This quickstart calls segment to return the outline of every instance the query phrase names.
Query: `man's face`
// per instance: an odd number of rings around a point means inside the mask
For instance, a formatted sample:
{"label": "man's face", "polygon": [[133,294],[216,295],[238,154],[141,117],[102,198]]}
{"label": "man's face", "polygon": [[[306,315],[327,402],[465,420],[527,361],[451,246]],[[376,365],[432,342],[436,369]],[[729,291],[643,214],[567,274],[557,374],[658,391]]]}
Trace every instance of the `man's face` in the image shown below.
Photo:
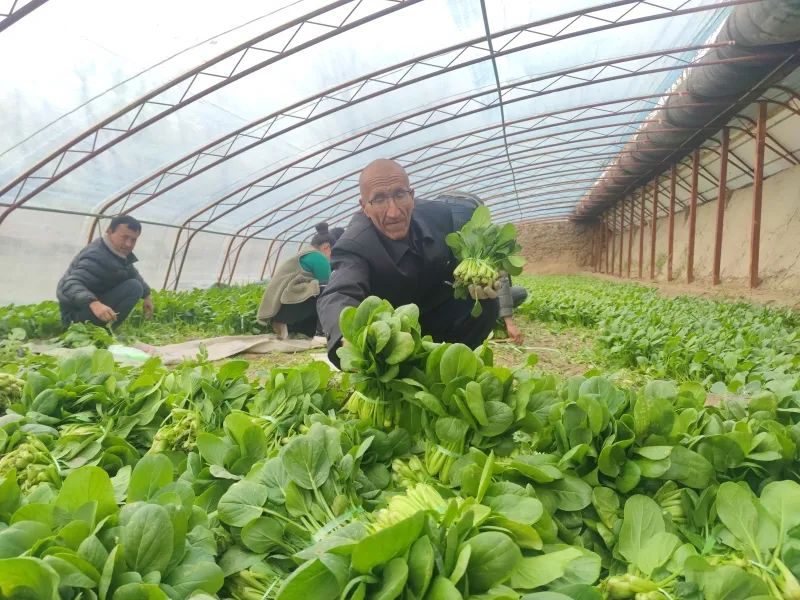
{"label": "man's face", "polygon": [[388,163],[370,166],[361,176],[361,206],[365,214],[382,234],[393,240],[402,240],[408,235],[414,204],[413,190],[410,189],[408,176],[398,164]]}
{"label": "man's face", "polygon": [[130,229],[126,224],[119,224],[112,232],[110,229],[106,231],[108,241],[119,254],[127,256],[133,251],[137,240],[141,232]]}

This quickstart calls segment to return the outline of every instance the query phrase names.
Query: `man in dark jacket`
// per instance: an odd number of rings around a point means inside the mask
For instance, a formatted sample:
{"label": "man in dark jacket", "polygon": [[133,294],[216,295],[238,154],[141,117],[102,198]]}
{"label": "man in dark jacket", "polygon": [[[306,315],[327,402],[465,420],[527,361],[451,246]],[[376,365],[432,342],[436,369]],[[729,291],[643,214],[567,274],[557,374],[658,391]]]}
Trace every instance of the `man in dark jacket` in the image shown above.
{"label": "man in dark jacket", "polygon": [[137,260],[133,250],[142,228],[136,219],[126,214],[113,218],[104,236],[95,240],[83,249],[73,260],[58,284],[57,295],[61,311],[62,322],[66,328],[70,323],[88,321],[101,326],[112,322],[115,328],[122,323],[139,300],[143,299],[144,316],[151,317],[154,307],[149,287],[133,265]]}
{"label": "man in dark jacket", "polygon": [[458,262],[445,242],[445,235],[460,229],[471,217],[474,207],[436,202],[416,201],[405,170],[395,161],[379,159],[367,166],[360,175],[361,212],[353,218],[345,232],[333,248],[331,260],[332,272],[328,285],[318,299],[318,313],[322,327],[328,338],[328,356],[335,365],[340,364],[335,350],[341,345],[342,338],[339,326],[339,315],[344,308],[357,305],[371,294],[386,299],[395,306],[412,303],[419,307],[422,330],[436,341],[461,342],[473,348],[479,346],[492,331],[498,315],[496,292],[490,287],[477,291],[484,310],[477,319],[470,316],[473,301],[455,299],[451,285],[454,269]]}

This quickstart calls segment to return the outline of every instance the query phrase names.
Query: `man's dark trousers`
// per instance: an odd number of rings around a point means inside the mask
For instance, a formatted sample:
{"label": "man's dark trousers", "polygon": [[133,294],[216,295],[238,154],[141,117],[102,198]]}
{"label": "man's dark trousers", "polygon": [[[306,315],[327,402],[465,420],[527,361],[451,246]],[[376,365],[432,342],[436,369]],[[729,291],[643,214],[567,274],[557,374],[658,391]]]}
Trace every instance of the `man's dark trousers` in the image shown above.
{"label": "man's dark trousers", "polygon": [[[105,293],[98,295],[97,299],[102,303],[108,306],[117,313],[117,318],[112,325],[115,329],[124,321],[137,303],[142,297],[144,289],[140,281],[136,279],[128,279]],[[62,323],[66,326],[73,322],[83,322],[88,321],[100,327],[106,325],[94,315],[88,305],[77,310],[73,307],[61,306]]]}
{"label": "man's dark trousers", "polygon": [[440,305],[420,315],[420,324],[424,335],[431,335],[434,341],[441,342],[462,343],[473,349],[481,345],[494,329],[499,313],[499,305],[496,299],[481,301],[482,313],[477,317],[472,317],[470,313],[475,301],[452,298]]}

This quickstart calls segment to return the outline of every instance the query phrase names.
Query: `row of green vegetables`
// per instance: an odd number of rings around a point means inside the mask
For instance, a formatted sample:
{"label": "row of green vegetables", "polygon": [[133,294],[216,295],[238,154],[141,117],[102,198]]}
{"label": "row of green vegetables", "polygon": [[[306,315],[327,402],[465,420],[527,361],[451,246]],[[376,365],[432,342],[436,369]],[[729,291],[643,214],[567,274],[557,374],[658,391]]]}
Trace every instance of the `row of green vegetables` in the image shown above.
{"label": "row of green vegetables", "polygon": [[644,370],[650,377],[700,381],[709,386],[716,382],[725,383],[733,392],[753,381],[761,385],[796,388],[800,372],[800,313],[787,308],[766,307],[743,302],[726,302],[688,296],[669,298],[660,296],[657,290],[640,285],[608,282],[586,277],[538,277],[523,279],[531,291],[528,302],[520,309],[522,314],[536,320],[597,329],[598,354],[608,363]]}
{"label": "row of green vegetables", "polygon": [[[255,317],[264,289],[260,283],[251,285],[182,291],[153,291],[152,295],[156,309],[152,320],[145,319],[139,305],[121,327],[120,332],[151,343],[172,343],[179,337],[228,335],[258,333],[265,331],[265,327],[258,324]],[[15,337],[33,339],[53,338],[63,333],[58,302],[46,301],[37,304],[27,305],[11,305],[0,307],[0,338]]]}
{"label": "row of green vegetables", "polygon": [[340,326],[347,342],[340,352],[345,375],[340,379],[321,363],[274,369],[263,383],[248,381],[246,361],[230,361],[218,367],[196,360],[167,371],[155,359],[138,368],[116,366],[109,352],[93,348],[55,364],[27,361],[5,366],[0,385],[0,583],[0,597],[107,600],[220,597],[241,600],[329,598],[524,600],[800,598],[800,492],[798,462],[800,392],[784,389],[741,390],[710,402],[702,384],[653,381],[639,389],[620,389],[596,372],[562,381],[535,368],[535,357],[519,370],[494,366],[488,345],[473,351],[460,344],[435,344],[420,334],[417,309],[371,298],[342,314]]}

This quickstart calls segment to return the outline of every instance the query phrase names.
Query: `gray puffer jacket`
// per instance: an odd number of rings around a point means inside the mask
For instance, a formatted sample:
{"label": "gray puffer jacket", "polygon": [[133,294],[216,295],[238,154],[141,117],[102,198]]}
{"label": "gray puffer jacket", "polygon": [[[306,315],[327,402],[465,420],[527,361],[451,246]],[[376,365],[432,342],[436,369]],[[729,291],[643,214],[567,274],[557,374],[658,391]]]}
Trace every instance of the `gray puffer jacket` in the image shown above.
{"label": "gray puffer jacket", "polygon": [[127,280],[135,279],[141,282],[144,289],[143,299],[150,295],[149,287],[133,265],[138,260],[132,252],[127,258],[123,258],[112,252],[103,239],[99,237],[81,250],[71,263],[59,282],[57,289],[57,297],[62,306],[79,309],[83,308],[95,300],[101,295]]}

